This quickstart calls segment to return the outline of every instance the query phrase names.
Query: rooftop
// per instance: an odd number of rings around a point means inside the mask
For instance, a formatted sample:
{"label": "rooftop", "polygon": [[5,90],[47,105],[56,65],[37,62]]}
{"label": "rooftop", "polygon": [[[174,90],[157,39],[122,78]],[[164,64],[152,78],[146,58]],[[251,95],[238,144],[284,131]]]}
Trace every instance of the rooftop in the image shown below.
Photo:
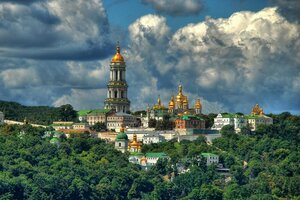
{"label": "rooftop", "polygon": [[218,155],[211,153],[201,153],[201,155],[205,157],[214,156],[218,156]]}
{"label": "rooftop", "polygon": [[84,116],[91,112],[93,110],[80,110],[77,112],[78,116]]}
{"label": "rooftop", "polygon": [[165,158],[169,156],[163,152],[150,152],[145,154],[146,157],[149,157],[158,158],[156,157],[161,158]]}
{"label": "rooftop", "polygon": [[204,120],[204,119],[198,116],[190,115],[182,115],[184,116],[180,117],[180,119],[185,120],[194,120],[192,119],[197,120]]}
{"label": "rooftop", "polygon": [[105,114],[111,111],[110,109],[96,109],[92,110],[88,113],[89,115],[98,114]]}

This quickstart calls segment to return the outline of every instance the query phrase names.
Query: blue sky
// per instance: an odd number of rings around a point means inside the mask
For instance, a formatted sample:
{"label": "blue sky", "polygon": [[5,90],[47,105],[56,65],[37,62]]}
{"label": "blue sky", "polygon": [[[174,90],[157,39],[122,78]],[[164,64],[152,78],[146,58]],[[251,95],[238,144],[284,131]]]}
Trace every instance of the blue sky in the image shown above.
{"label": "blue sky", "polygon": [[137,0],[104,0],[103,2],[105,7],[108,14],[108,17],[112,25],[115,25],[120,27],[126,31],[129,25],[134,22],[138,18],[147,14],[158,14],[162,15],[167,18],[168,23],[174,32],[175,31],[189,23],[196,23],[205,19],[205,17],[209,16],[213,18],[223,18],[229,17],[232,13],[245,10],[252,11],[257,11],[262,9],[270,5],[270,1],[264,0],[208,0],[202,1],[203,7],[201,11],[197,14],[189,16],[171,16],[167,14],[159,12],[154,9],[150,6]]}
{"label": "blue sky", "polygon": [[15,0],[2,0],[0,6],[0,100],[16,101],[26,105],[43,105],[58,106],[69,103],[77,109],[92,108],[101,108],[106,97],[106,85],[108,80],[110,59],[114,55],[116,42],[120,40],[121,50],[127,64],[127,79],[132,110],[140,110],[156,103],[157,95],[161,96],[163,104],[167,105],[171,95],[176,93],[179,80],[183,83],[184,92],[189,98],[191,108],[196,98],[201,97],[204,113],[216,112],[240,112],[249,113],[252,106],[258,103],[263,107],[266,113],[278,113],[286,111],[300,114],[300,28],[299,24],[300,14],[300,0],[130,0],[31,0],[27,1]]}

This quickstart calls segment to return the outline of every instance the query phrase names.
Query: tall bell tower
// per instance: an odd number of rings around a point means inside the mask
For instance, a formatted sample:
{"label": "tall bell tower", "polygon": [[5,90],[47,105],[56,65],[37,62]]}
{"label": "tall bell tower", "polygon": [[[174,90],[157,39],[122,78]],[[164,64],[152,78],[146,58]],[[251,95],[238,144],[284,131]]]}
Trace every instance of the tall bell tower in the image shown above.
{"label": "tall bell tower", "polygon": [[108,109],[115,109],[116,112],[125,112],[130,111],[130,102],[127,97],[127,93],[128,85],[127,85],[125,73],[126,73],[126,65],[123,57],[120,53],[120,48],[119,44],[117,44],[116,49],[116,53],[113,57],[110,64],[110,79],[108,84],[107,85],[108,90],[107,91],[107,97],[105,101],[104,100],[105,108]]}

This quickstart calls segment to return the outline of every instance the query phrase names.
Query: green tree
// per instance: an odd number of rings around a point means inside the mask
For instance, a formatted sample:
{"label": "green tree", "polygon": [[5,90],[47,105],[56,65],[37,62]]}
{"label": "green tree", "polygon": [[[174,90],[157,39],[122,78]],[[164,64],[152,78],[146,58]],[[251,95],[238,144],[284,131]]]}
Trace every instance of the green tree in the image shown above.
{"label": "green tree", "polygon": [[73,109],[72,105],[68,104],[64,105],[63,105],[59,107],[59,115],[61,120],[64,121],[73,121],[77,120],[77,112]]}
{"label": "green tree", "polygon": [[107,129],[106,124],[102,122],[99,122],[95,123],[92,127],[92,129],[98,132],[102,131]]}

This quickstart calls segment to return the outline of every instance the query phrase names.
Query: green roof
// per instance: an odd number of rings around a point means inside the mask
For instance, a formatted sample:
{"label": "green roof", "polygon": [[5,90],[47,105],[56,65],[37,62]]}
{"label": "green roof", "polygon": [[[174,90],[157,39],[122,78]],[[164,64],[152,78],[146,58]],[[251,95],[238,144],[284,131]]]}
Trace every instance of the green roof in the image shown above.
{"label": "green roof", "polygon": [[87,114],[91,115],[89,114],[105,114],[111,111],[111,109],[94,109],[96,110],[92,110]]}
{"label": "green roof", "polygon": [[117,134],[116,138],[117,142],[119,140],[128,140],[128,137],[126,133],[122,133],[122,132],[118,134]]}
{"label": "green roof", "polygon": [[146,153],[146,157],[152,157],[165,158],[169,156],[163,152],[148,152],[150,153]]}
{"label": "green roof", "polygon": [[230,114],[222,114],[222,117],[225,118],[241,118],[244,116],[236,114],[232,114],[228,113]]}
{"label": "green roof", "polygon": [[191,115],[184,115],[180,118],[183,120],[193,120],[191,119],[199,120],[203,120],[203,118],[197,116]]}
{"label": "green roof", "polygon": [[140,152],[131,152],[130,155],[133,156],[143,156],[144,154]]}
{"label": "green roof", "polygon": [[91,112],[91,110],[80,110],[77,112],[78,116],[84,116]]}
{"label": "green roof", "polygon": [[50,143],[55,144],[60,142],[60,141],[57,137],[53,137],[50,141]]}
{"label": "green roof", "polygon": [[218,155],[211,153],[201,153],[201,155],[205,157],[212,156],[218,156]]}
{"label": "green roof", "polygon": [[266,116],[262,115],[248,115],[244,117],[247,119],[253,119],[266,118]]}

